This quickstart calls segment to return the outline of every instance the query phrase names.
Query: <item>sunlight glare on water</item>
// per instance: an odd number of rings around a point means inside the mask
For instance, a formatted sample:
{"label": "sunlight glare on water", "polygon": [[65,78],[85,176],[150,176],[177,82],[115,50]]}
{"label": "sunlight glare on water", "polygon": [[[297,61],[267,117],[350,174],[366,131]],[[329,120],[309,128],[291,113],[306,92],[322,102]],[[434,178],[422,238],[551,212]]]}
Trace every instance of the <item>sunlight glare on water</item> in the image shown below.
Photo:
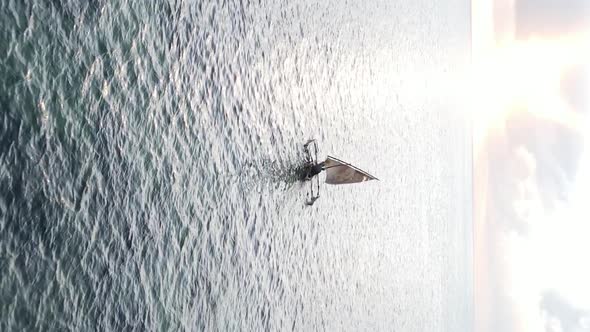
{"label": "sunlight glare on water", "polygon": [[[457,111],[461,96],[439,93],[441,78],[469,62],[469,2],[314,1],[121,1],[1,1],[0,93],[0,331],[37,330],[341,330],[457,331],[471,325],[470,201],[471,153],[468,122]],[[322,187],[322,198],[311,207],[304,206],[308,185],[297,181],[293,170],[302,163],[302,145],[309,137],[318,139],[321,157],[330,154],[362,167],[382,180],[359,185]]]}

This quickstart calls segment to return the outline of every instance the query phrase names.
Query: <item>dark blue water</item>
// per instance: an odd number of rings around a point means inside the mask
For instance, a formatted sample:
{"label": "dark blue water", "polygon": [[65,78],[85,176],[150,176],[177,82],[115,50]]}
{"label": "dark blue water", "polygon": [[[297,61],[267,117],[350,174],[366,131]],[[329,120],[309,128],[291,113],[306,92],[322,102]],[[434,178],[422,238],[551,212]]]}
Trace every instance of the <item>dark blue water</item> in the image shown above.
{"label": "dark blue water", "polygon": [[[460,99],[440,94],[440,78],[469,63],[469,2],[313,1],[41,1],[0,0],[0,330],[140,330],[381,330],[422,331],[471,329],[470,206],[470,151],[466,140],[467,123],[456,109]],[[311,137],[318,139],[322,156],[333,154],[373,173],[382,181],[341,187],[322,186],[322,198],[312,207],[304,206],[308,185],[297,182],[294,171],[302,159],[301,144]]]}

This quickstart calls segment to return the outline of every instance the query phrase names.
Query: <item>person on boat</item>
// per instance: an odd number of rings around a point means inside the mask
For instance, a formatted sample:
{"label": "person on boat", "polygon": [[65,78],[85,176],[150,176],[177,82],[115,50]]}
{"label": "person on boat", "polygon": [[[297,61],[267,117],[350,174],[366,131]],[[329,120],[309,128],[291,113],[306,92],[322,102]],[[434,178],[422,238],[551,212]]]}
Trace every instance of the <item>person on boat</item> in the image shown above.
{"label": "person on boat", "polygon": [[[306,163],[303,170],[303,180],[309,180],[320,173],[324,170],[325,162],[316,163],[318,162],[313,160],[316,158],[312,158],[312,155],[309,149],[309,145],[312,143],[315,144],[315,140],[312,139],[307,141],[304,145],[304,150],[306,154]],[[316,154],[317,152],[317,146],[315,146]]]}
{"label": "person on boat", "polygon": [[324,169],[325,163],[323,162],[315,164],[311,163],[306,166],[305,173],[305,179],[308,180],[322,172],[325,168]]}

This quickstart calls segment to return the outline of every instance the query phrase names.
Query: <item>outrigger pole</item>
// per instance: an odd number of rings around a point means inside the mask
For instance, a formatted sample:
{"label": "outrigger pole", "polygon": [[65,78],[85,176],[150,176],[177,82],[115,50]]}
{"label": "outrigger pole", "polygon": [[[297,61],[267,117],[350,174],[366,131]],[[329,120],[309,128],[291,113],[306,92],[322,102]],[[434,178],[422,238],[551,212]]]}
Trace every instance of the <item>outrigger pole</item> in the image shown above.
{"label": "outrigger pole", "polygon": [[[309,139],[304,145],[304,150],[306,154],[306,170],[310,170],[313,166],[318,164],[317,160],[317,156],[318,152],[317,143],[315,139]],[[319,176],[309,176],[309,173],[305,175],[305,180],[310,182],[310,191],[308,195],[309,198],[306,201],[306,205],[312,205],[320,196],[320,191]],[[314,179],[315,177],[316,188],[316,192],[314,195]],[[313,155],[309,148],[310,143],[311,145],[312,143]]]}

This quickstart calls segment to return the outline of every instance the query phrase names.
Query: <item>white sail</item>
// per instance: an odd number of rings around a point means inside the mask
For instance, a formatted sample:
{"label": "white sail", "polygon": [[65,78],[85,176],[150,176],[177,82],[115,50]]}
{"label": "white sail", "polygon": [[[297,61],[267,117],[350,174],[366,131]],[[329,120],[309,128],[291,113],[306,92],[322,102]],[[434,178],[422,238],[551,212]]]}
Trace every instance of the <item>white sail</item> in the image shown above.
{"label": "white sail", "polygon": [[336,158],[328,156],[324,164],[324,168],[326,172],[326,176],[325,183],[337,185],[338,184],[345,184],[356,183],[373,180],[379,180],[373,176],[362,170],[355,167],[350,164]]}

